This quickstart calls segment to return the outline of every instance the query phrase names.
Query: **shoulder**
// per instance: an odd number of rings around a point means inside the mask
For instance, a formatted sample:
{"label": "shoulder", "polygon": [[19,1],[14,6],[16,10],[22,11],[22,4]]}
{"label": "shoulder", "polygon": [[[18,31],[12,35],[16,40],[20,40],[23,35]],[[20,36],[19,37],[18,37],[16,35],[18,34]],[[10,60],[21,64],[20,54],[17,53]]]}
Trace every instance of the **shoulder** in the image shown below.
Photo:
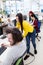
{"label": "shoulder", "polygon": [[23,24],[26,24],[24,25],[29,24],[29,22],[24,20],[23,19]]}

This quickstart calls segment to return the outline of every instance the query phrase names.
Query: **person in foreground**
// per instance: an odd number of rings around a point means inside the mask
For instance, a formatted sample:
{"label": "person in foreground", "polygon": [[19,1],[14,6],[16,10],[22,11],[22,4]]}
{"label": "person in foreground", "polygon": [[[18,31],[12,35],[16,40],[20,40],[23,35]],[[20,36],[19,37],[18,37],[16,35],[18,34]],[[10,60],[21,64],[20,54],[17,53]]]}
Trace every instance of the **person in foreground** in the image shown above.
{"label": "person in foreground", "polygon": [[13,62],[14,64],[16,60],[23,55],[26,50],[26,43],[25,43],[21,33],[17,28],[12,28],[14,29],[8,29],[6,30],[8,41],[11,43],[8,45],[3,44],[1,45],[7,47],[7,48],[0,56],[0,65],[13,65]]}

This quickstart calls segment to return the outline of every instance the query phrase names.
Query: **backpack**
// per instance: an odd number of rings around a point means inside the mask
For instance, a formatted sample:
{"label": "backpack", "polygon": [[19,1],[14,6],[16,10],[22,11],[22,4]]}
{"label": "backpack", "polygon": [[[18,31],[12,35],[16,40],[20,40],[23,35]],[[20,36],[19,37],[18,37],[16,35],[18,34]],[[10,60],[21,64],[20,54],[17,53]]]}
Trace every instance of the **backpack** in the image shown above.
{"label": "backpack", "polygon": [[41,25],[41,21],[38,20],[38,29],[40,30]]}
{"label": "backpack", "polygon": [[41,23],[38,19],[38,29],[37,33],[41,32],[40,31]]}

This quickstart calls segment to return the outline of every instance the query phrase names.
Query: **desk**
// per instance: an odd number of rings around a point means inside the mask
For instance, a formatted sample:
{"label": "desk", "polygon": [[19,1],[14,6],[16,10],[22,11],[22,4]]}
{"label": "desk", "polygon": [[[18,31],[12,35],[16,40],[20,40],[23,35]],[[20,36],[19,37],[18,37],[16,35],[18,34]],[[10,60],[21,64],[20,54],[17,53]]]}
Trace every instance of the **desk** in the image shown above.
{"label": "desk", "polygon": [[0,23],[0,35],[4,34],[3,33],[3,28],[9,25],[7,24]]}

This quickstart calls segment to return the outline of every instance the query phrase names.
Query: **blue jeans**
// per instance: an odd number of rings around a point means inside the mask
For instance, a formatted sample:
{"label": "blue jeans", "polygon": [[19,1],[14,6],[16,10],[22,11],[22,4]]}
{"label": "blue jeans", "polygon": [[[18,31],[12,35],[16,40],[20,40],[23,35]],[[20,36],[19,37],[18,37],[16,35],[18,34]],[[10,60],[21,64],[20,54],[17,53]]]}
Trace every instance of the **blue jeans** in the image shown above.
{"label": "blue jeans", "polygon": [[27,47],[27,53],[29,53],[30,47],[30,38],[31,38],[34,49],[36,49],[35,37],[36,31],[34,29],[33,33],[28,33],[27,37],[26,35],[26,39],[27,45],[26,43]]}

